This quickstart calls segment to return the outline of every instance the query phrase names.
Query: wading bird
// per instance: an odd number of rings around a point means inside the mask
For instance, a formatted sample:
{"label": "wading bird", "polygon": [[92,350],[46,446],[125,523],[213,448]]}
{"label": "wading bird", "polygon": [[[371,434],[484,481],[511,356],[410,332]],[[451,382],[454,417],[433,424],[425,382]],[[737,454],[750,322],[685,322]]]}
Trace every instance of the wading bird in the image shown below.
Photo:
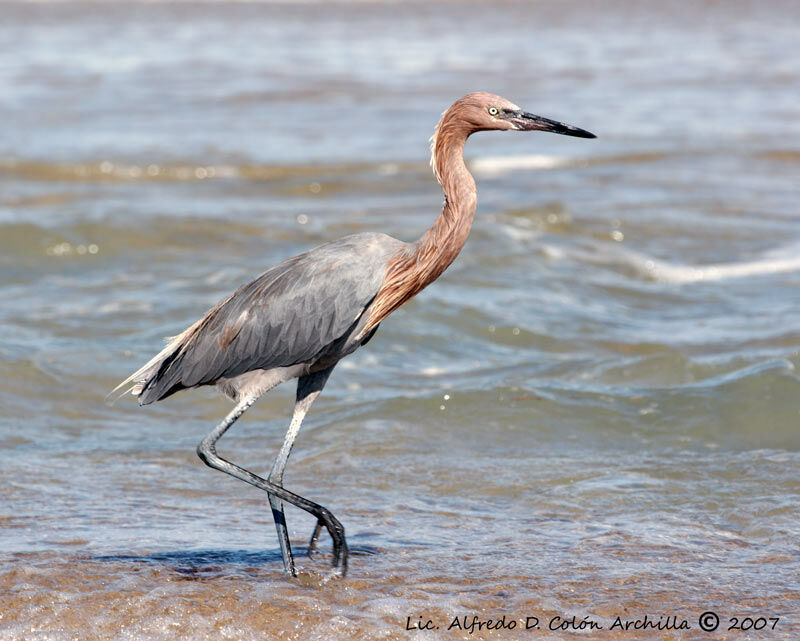
{"label": "wading bird", "polygon": [[[525,112],[504,98],[480,91],[457,100],[442,116],[431,139],[431,166],[445,194],[443,210],[432,226],[416,242],[406,243],[381,233],[359,233],[330,242],[282,262],[241,287],[167,344],[166,348],[117,387],[115,392],[128,385],[142,406],[159,401],[183,389],[215,384],[236,406],[197,447],[198,456],[207,464],[268,493],[286,573],[296,575],[284,514],[284,501],[303,509],[318,519],[308,549],[313,554],[323,526],[332,538],[334,572],[346,573],[348,550],[342,525],[328,509],[283,488],[284,469],[302,422],[339,360],[371,340],[383,319],[439,277],[458,255],[469,234],[476,206],[476,185],[463,160],[463,146],[472,133],[489,130],[544,131],[585,138],[596,137],[588,131]],[[294,413],[284,441],[266,480],[216,454],[216,442],[259,397],[279,384],[298,378]]]}

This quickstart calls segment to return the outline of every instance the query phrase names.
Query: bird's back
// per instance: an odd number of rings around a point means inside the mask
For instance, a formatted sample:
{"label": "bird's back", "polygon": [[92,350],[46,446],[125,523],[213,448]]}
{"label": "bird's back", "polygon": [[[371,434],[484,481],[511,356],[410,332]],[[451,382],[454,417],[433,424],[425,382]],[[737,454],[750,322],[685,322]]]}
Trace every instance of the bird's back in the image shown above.
{"label": "bird's back", "polygon": [[322,245],[284,261],[242,286],[232,295],[210,310],[197,322],[171,341],[163,351],[118,387],[133,383],[132,393],[138,396],[140,404],[152,403],[185,388],[216,383],[222,379],[230,379],[254,370],[267,370],[305,364],[311,367],[322,358],[334,362],[356,348],[359,344],[355,339],[366,311],[383,283],[390,260],[408,249],[406,244],[385,234],[363,233],[349,236]]}

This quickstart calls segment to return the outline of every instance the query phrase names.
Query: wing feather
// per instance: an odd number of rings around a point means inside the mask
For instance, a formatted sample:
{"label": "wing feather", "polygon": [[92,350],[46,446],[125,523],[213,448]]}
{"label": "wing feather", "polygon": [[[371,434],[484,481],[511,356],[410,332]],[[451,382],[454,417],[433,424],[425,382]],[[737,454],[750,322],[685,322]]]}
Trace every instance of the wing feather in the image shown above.
{"label": "wing feather", "polygon": [[230,378],[255,369],[267,369],[312,362],[332,344],[350,331],[374,298],[384,280],[388,263],[397,252],[404,250],[405,244],[383,234],[356,234],[321,246],[284,261],[238,289],[233,295],[212,309],[167,349],[137,373],[141,378],[128,379],[140,383],[139,402],[145,404],[159,400],[182,388],[211,384],[222,378]]}

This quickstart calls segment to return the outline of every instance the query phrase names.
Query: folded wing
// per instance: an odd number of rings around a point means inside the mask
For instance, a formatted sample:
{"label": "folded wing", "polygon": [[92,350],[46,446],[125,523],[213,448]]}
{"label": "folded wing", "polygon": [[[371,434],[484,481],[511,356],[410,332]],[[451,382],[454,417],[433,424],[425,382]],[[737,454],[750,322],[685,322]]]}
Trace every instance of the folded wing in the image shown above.
{"label": "folded wing", "polygon": [[142,404],[152,403],[184,388],[212,384],[221,378],[230,378],[252,370],[285,367],[302,363],[312,363],[338,340],[352,331],[380,288],[390,259],[403,249],[403,243],[383,234],[357,234],[326,244],[284,261],[238,289],[234,294],[209,311],[204,317],[170,342],[162,352],[118,387],[134,382],[132,390]]}

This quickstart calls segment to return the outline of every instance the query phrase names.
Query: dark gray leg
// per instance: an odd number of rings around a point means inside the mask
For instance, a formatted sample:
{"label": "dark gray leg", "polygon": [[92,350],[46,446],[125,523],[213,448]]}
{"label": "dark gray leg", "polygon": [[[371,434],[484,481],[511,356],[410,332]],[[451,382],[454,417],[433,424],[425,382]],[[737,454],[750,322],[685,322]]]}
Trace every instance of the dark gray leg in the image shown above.
{"label": "dark gray leg", "polygon": [[[295,494],[234,464],[219,456],[216,451],[216,443],[237,419],[255,402],[256,398],[246,398],[241,401],[235,407],[225,418],[201,443],[197,449],[199,457],[208,465],[265,491],[270,495],[296,506],[316,517],[318,521],[323,523],[333,539],[333,567],[340,570],[342,576],[346,573],[348,552],[343,527],[335,517],[324,507]],[[284,566],[290,568],[289,572],[294,575],[294,565],[284,557]]]}
{"label": "dark gray leg", "polygon": [[[268,480],[278,486],[283,487],[283,478],[285,467],[303,420],[309,409],[322,390],[333,369],[333,365],[329,368],[303,377],[298,380],[296,399],[293,417],[282,446],[273,464]],[[270,493],[269,499],[287,573],[294,574],[293,560],[285,518],[283,501]]]}

